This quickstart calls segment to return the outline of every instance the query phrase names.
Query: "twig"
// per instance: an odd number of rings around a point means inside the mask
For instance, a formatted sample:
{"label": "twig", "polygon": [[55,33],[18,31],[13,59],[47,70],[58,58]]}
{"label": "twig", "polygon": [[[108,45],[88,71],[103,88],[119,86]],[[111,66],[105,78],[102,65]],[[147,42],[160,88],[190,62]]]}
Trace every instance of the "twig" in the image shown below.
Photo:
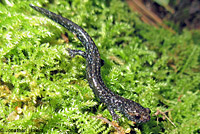
{"label": "twig", "polygon": [[[169,117],[168,118],[167,115],[165,113],[170,111],[167,111],[163,112],[158,109],[156,113],[153,115],[156,116],[160,114],[161,114],[166,118],[167,118],[167,121],[168,119],[170,123],[175,127],[177,126],[171,121]],[[158,123],[158,119],[157,117],[157,121]]]}
{"label": "twig", "polygon": [[163,23],[162,19],[161,19],[153,12],[147,9],[143,3],[139,0],[126,0],[130,7],[131,8],[135,11],[137,11],[140,15],[141,13],[142,19],[143,21],[148,24],[155,25],[153,26],[158,27],[157,24],[158,24],[164,28],[169,30],[170,32],[175,33],[176,33],[175,31]]}
{"label": "twig", "polygon": [[125,133],[121,127],[115,122],[111,121],[113,122],[111,122],[107,119],[100,116],[93,116],[91,117],[96,118],[102,120],[112,126],[117,130],[118,134],[125,134]]}

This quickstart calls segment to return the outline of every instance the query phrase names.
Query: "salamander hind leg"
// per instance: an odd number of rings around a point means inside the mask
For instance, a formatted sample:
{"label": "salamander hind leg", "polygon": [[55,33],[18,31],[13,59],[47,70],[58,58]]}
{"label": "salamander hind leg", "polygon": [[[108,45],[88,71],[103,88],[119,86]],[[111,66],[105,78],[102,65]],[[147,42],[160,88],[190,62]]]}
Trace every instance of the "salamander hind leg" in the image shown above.
{"label": "salamander hind leg", "polygon": [[76,57],[74,56],[79,55],[85,58],[86,58],[86,52],[79,50],[73,50],[69,48],[67,49],[69,54],[71,57]]}

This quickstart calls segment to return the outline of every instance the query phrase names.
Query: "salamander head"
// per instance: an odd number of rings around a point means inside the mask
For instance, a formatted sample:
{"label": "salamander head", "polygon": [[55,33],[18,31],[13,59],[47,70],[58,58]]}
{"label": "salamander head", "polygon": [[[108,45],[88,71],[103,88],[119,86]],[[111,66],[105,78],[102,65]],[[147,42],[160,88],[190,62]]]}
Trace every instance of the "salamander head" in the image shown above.
{"label": "salamander head", "polygon": [[123,113],[124,113],[127,118],[132,121],[139,123],[144,123],[149,121],[150,119],[150,114],[151,112],[149,108],[145,108],[143,107],[139,104],[131,100],[127,100],[126,98],[126,100]]}

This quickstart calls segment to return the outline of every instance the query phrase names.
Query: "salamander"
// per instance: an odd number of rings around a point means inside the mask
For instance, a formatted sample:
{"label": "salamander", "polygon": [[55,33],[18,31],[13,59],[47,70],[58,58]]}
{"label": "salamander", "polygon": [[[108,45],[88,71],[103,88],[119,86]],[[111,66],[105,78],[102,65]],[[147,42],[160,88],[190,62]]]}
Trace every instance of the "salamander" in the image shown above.
{"label": "salamander", "polygon": [[67,29],[71,32],[76,35],[77,38],[81,41],[85,48],[85,52],[80,50],[76,50],[68,49],[69,54],[72,58],[73,57],[77,55],[80,55],[86,59],[86,77],[88,81],[89,85],[92,89],[95,95],[100,101],[106,105],[108,110],[112,116],[112,119],[116,121],[120,118],[118,114],[116,114],[115,110],[119,111],[121,113],[130,120],[135,122],[138,123],[144,123],[150,120],[150,114],[151,112],[149,108],[145,108],[138,103],[137,103],[133,101],[122,97],[114,93],[110,90],[107,88],[102,79],[101,72],[102,60],[100,56],[100,54],[97,47],[92,39],[86,31],[82,28],[73,22],[69,20],[68,19],[42,8],[30,4],[30,8],[31,7],[35,10],[43,14],[52,20],[58,23]]}

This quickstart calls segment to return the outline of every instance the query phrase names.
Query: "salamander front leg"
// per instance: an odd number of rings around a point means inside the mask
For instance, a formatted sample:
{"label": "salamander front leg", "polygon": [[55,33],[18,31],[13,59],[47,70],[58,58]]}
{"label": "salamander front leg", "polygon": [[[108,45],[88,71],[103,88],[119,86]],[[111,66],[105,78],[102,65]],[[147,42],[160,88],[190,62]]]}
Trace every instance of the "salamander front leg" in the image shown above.
{"label": "salamander front leg", "polygon": [[120,117],[116,114],[114,110],[111,106],[107,106],[107,107],[109,111],[112,116],[112,118],[113,120],[118,122],[118,121]]}
{"label": "salamander front leg", "polygon": [[69,55],[72,57],[76,57],[74,56],[79,55],[85,58],[86,58],[86,53],[84,51],[78,50],[73,50],[69,48],[67,49],[69,53]]}
{"label": "salamander front leg", "polygon": [[[69,55],[72,57],[76,57],[74,56],[79,55],[85,58],[86,60],[86,52],[79,50],[75,50],[69,48],[67,49],[69,53]],[[104,64],[104,60],[101,59],[101,66],[105,65]]]}

